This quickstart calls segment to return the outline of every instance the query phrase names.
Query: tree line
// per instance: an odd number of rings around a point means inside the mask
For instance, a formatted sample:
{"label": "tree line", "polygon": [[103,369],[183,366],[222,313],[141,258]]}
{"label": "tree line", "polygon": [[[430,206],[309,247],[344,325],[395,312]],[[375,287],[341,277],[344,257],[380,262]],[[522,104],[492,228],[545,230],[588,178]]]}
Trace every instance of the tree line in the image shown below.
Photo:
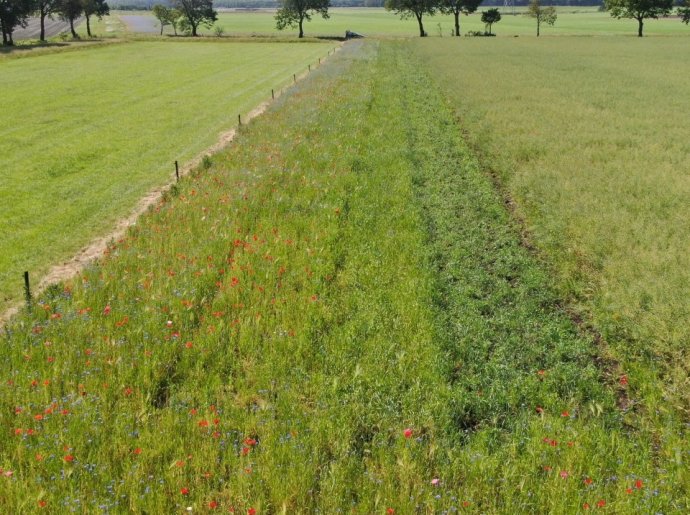
{"label": "tree line", "polygon": [[[468,15],[477,11],[483,0],[385,0],[385,7],[405,19],[414,17],[418,23],[420,37],[427,36],[423,23],[424,16],[432,16],[438,13],[445,14],[452,14],[454,18],[454,36],[460,36],[460,15]],[[667,16],[673,13],[675,0],[604,0],[604,8],[615,18],[623,18],[634,19],[638,21],[638,36],[642,37],[644,20]],[[542,0],[530,0],[523,15],[532,18],[536,21],[536,35],[539,36],[542,24],[554,25],[557,19],[556,9],[552,6],[543,5]],[[486,27],[484,35],[492,36],[491,26],[501,20],[501,13],[496,7],[482,13],[482,21]],[[690,0],[684,0],[676,12],[683,23],[690,24]]]}
{"label": "tree line", "polygon": [[30,17],[37,17],[40,22],[40,40],[45,42],[45,21],[47,17],[51,19],[57,16],[70,24],[70,30],[73,38],[78,38],[74,25],[79,18],[84,16],[86,21],[87,34],[92,37],[90,23],[92,16],[100,19],[104,16],[109,14],[109,6],[105,0],[0,0],[0,29],[2,33],[2,46],[10,46],[14,45],[13,34],[17,27],[26,27]]}
{"label": "tree line", "polygon": [[[110,13],[106,0],[0,0],[0,27],[3,47],[13,45],[13,33],[16,27],[26,27],[30,17],[35,16],[40,20],[40,40],[45,42],[45,19],[57,16],[69,22],[72,38],[79,38],[73,25],[81,16],[85,17],[88,37],[92,37],[90,19],[95,16],[99,19]],[[423,23],[424,16],[432,16],[438,13],[452,15],[454,19],[453,35],[460,36],[460,15],[468,15],[477,11],[483,0],[385,0],[385,8],[397,14],[402,18],[415,18],[418,23],[420,37],[427,36]],[[200,25],[210,26],[218,19],[211,0],[170,0],[170,7],[160,4],[153,6],[153,14],[160,21],[162,35],[164,26],[171,25],[177,35],[177,30],[197,36]],[[613,17],[634,19],[638,21],[638,37],[643,35],[644,20],[670,15],[674,8],[674,0],[604,0],[604,5]],[[304,37],[304,21],[310,21],[312,16],[318,14],[325,18],[329,17],[330,0],[279,0],[280,7],[275,16],[277,29],[281,30],[291,27],[298,28],[300,38]],[[555,7],[542,5],[542,0],[530,0],[525,15],[536,20],[537,37],[543,24],[553,25],[557,20]],[[486,27],[484,35],[492,35],[492,26],[501,20],[501,13],[496,7],[482,12],[482,21]],[[690,24],[690,0],[685,0],[676,12],[683,23]]]}

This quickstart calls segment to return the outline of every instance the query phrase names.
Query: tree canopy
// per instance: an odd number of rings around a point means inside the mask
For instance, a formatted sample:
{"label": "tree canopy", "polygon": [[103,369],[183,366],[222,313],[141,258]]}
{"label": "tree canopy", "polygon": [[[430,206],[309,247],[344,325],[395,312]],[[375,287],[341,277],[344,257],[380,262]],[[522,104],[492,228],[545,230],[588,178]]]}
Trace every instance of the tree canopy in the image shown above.
{"label": "tree canopy", "polygon": [[681,18],[681,21],[686,24],[690,24],[690,0],[686,0],[685,3],[684,7],[680,7],[678,10],[678,16],[682,17]]}
{"label": "tree canopy", "polygon": [[634,19],[638,21],[638,36],[643,37],[643,30],[644,20],[649,18],[656,19],[660,16],[666,16],[673,10],[673,0],[605,0],[605,9],[610,12],[611,16],[618,19],[625,18]]}
{"label": "tree canopy", "polygon": [[401,19],[405,19],[415,17],[419,26],[420,36],[424,37],[427,35],[423,26],[423,16],[426,14],[432,16],[439,8],[438,0],[385,0],[385,7],[386,9],[400,15]]}
{"label": "tree canopy", "polygon": [[40,22],[40,40],[45,42],[45,18],[47,17],[52,18],[52,15],[56,13],[59,4],[59,0],[37,0],[35,3],[36,14],[39,16]]}
{"label": "tree canopy", "polygon": [[90,26],[90,20],[91,16],[95,16],[99,19],[109,14],[109,6],[105,0],[81,0],[83,11],[86,21],[87,33],[89,37],[92,37]]}
{"label": "tree canopy", "polygon": [[35,8],[34,4],[32,0],[0,0],[0,30],[2,33],[2,42],[3,46],[11,46],[14,44],[12,34],[17,26],[25,27],[30,15]]}
{"label": "tree canopy", "polygon": [[440,0],[439,11],[445,14],[454,14],[454,36],[460,36],[460,14],[468,15],[475,12],[483,0]]}
{"label": "tree canopy", "polygon": [[170,8],[165,6],[161,4],[155,4],[152,9],[152,13],[159,21],[161,26],[160,31],[160,35],[162,35],[165,26],[170,24],[174,28],[176,34],[176,20],[180,17],[180,13],[175,9]]}
{"label": "tree canopy", "polygon": [[328,10],[330,6],[330,0],[279,0],[280,7],[275,16],[277,30],[283,30],[289,27],[293,27],[297,26],[299,29],[299,38],[304,38],[303,21],[310,21],[313,14],[321,14],[322,18],[327,19],[329,18]]}
{"label": "tree canopy", "polygon": [[81,0],[59,0],[59,2],[56,10],[62,19],[70,22],[70,30],[73,38],[77,39],[79,37],[75,30],[74,25],[75,20],[82,14],[83,8]]}
{"label": "tree canopy", "polygon": [[181,15],[186,21],[190,29],[191,35],[195,37],[198,35],[198,28],[201,24],[210,27],[217,19],[217,13],[213,8],[212,0],[171,0],[172,6],[179,11]]}
{"label": "tree canopy", "polygon": [[491,35],[492,24],[499,22],[501,19],[501,14],[498,8],[491,8],[486,11],[482,12],[481,21],[486,24],[488,34]]}
{"label": "tree canopy", "polygon": [[531,0],[525,13],[525,16],[536,19],[537,23],[537,37],[540,37],[540,27],[543,22],[549,25],[554,25],[556,21],[557,17],[556,9],[552,6],[542,6],[540,0]]}

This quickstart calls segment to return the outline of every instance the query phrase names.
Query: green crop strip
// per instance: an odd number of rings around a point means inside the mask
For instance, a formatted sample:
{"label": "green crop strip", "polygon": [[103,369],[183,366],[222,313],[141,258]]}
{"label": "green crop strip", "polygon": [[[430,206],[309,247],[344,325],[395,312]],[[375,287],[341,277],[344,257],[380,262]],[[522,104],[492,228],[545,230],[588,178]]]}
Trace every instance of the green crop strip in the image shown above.
{"label": "green crop strip", "polygon": [[37,505],[56,510],[166,513],[186,509],[270,513],[320,512],[403,513],[452,511],[571,513],[598,504],[619,511],[681,511],[687,507],[687,470],[673,457],[654,455],[649,435],[627,431],[617,413],[614,397],[591,362],[597,350],[561,312],[547,276],[520,243],[500,198],[461,138],[450,109],[404,43],[352,43],[262,118],[243,128],[237,142],[183,182],[96,265],[69,284],[54,288],[2,336],[0,426],[9,436],[0,442],[0,467],[11,472],[0,490],[0,507],[9,512],[34,510]]}

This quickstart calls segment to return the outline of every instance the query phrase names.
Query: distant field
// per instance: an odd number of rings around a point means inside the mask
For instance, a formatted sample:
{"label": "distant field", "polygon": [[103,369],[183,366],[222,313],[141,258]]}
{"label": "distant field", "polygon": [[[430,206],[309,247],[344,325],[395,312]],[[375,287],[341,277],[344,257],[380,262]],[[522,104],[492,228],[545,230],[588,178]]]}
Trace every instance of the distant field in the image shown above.
{"label": "distant field", "polygon": [[[330,18],[325,20],[318,16],[305,23],[305,36],[344,36],[345,31],[349,30],[371,36],[414,36],[418,34],[417,24],[414,19],[401,20],[397,15],[380,8],[334,8],[329,10]],[[636,35],[637,24],[635,20],[615,20],[607,13],[599,12],[592,8],[578,8],[558,7],[559,17],[554,27],[542,27],[542,35],[594,35],[623,34]],[[270,10],[220,12],[217,24],[229,35],[262,34],[276,34],[274,12]],[[504,13],[503,19],[492,28],[498,36],[531,35],[536,34],[536,24],[533,20],[520,15],[512,16],[511,12]],[[687,34],[690,30],[676,18],[656,20],[646,20],[645,31],[647,35],[674,34]],[[424,18],[425,30],[432,36],[450,36],[454,22],[452,16],[438,15]],[[484,30],[484,25],[481,21],[481,11],[486,8],[480,8],[476,14],[461,17],[461,32]],[[139,11],[125,13],[129,16],[143,17],[139,24],[148,24],[144,20],[149,19],[151,27],[157,22],[151,14]],[[297,36],[297,30],[287,30],[282,33]],[[204,28],[201,33],[211,35],[213,30]],[[172,34],[172,29],[166,26],[165,33]],[[117,18],[118,14],[114,12],[112,18]]]}
{"label": "distant field", "polygon": [[609,343],[611,355],[621,364],[654,418],[663,426],[672,427],[668,420],[690,412],[690,259],[690,117],[690,97],[686,93],[690,71],[687,38],[630,39],[624,38],[577,38],[542,41],[531,39],[457,42],[451,41],[417,42],[416,49],[444,88],[478,147],[486,155],[486,163],[502,175],[530,229],[556,271],[563,291],[592,319]]}
{"label": "distant field", "polygon": [[123,44],[0,62],[0,89],[3,93],[3,108],[0,114],[0,198],[4,213],[0,220],[0,310],[22,292],[21,272],[28,269],[36,278],[52,263],[71,254],[122,215],[129,212],[143,194],[170,177],[174,160],[185,161],[216,141],[220,131],[236,124],[238,113],[245,113],[270,96],[270,90],[292,81],[292,74],[303,70],[333,47],[325,44],[229,43],[191,43],[164,42]]}

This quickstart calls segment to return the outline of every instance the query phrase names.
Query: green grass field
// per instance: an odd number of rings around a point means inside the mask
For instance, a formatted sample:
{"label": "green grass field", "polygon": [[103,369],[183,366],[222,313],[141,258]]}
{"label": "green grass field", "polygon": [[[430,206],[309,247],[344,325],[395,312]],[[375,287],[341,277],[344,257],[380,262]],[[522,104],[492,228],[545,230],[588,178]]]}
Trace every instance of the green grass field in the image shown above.
{"label": "green grass field", "polygon": [[69,282],[50,289],[1,334],[0,426],[7,436],[0,440],[0,507],[5,511],[178,513],[183,511],[253,513],[577,513],[592,510],[614,513],[685,513],[690,507],[687,439],[683,425],[666,414],[674,408],[662,398],[655,407],[670,422],[662,428],[638,403],[637,376],[608,359],[596,338],[573,322],[549,267],[522,244],[520,233],[495,185],[462,133],[472,127],[456,120],[458,102],[427,55],[431,48],[405,41],[353,42],[276,103],[267,114],[241,129],[238,141],[178,185],[100,261]]}
{"label": "green grass field", "polygon": [[690,155],[688,97],[680,93],[690,73],[690,63],[682,57],[687,40],[674,38],[654,39],[630,49],[631,41],[617,38],[552,40],[545,44],[535,38],[485,45],[476,41],[421,43],[416,46],[422,60],[429,63],[432,75],[441,83],[486,161],[503,179],[529,229],[559,278],[561,291],[602,333],[607,343],[605,350],[624,370],[640,402],[633,424],[651,419],[659,433],[678,431],[690,412],[689,354],[690,330],[690,226],[689,184]]}
{"label": "green grass field", "polygon": [[[329,10],[330,18],[324,21],[321,17],[314,17],[311,22],[305,23],[305,36],[344,36],[346,29],[370,36],[418,36],[417,22],[413,19],[402,20],[391,12],[378,8],[361,9],[353,8],[334,8]],[[636,36],[637,24],[635,20],[615,20],[608,13],[596,11],[592,8],[578,8],[558,7],[558,19],[554,27],[544,26],[542,35],[625,35]],[[271,35],[284,34],[296,36],[297,30],[289,30],[279,33],[275,28],[274,13],[268,9],[254,12],[220,12],[216,24],[224,29],[226,35],[243,35],[252,34]],[[536,23],[532,19],[504,12],[503,19],[492,28],[498,36],[536,35]],[[689,33],[687,27],[676,18],[645,21],[645,34],[650,35],[680,35]],[[430,36],[450,36],[454,22],[452,16],[438,15],[424,18],[425,29]],[[478,12],[461,18],[461,32],[485,30],[481,20],[481,11],[487,8],[480,8]],[[201,32],[208,35],[213,34],[213,29],[205,29]],[[172,30],[167,26],[166,33],[172,34]],[[117,12],[110,17],[117,19]],[[145,13],[137,12],[139,16]],[[96,32],[103,34],[103,30]]]}
{"label": "green grass field", "polygon": [[3,91],[4,106],[0,118],[0,197],[4,207],[0,227],[0,310],[22,295],[22,271],[28,270],[37,278],[52,264],[73,254],[96,235],[109,229],[117,218],[127,214],[148,190],[169,180],[175,159],[183,163],[216,141],[220,132],[236,124],[238,114],[244,114],[261,102],[270,99],[271,91],[292,82],[292,73],[300,73],[334,47],[326,44],[218,43],[153,42],[120,44],[0,62],[0,86]]}

